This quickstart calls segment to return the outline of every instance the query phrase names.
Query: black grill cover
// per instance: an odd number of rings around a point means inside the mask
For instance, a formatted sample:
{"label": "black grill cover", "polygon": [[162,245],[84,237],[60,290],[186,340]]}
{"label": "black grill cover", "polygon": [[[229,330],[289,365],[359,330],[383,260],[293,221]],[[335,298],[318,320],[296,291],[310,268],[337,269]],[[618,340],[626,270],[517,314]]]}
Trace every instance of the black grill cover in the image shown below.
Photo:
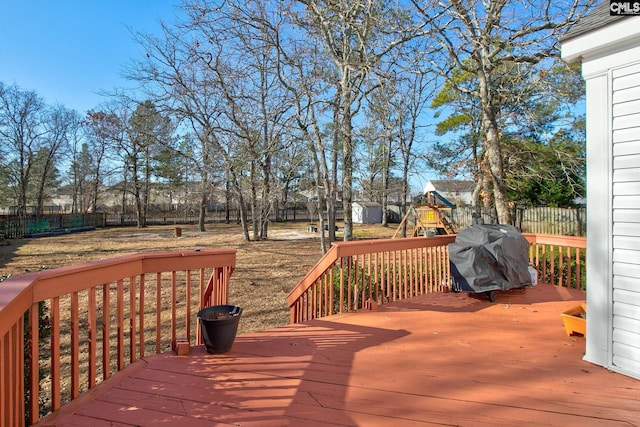
{"label": "black grill cover", "polygon": [[452,286],[455,291],[476,292],[482,292],[531,286],[531,278],[528,268],[529,263],[528,252],[529,245],[527,241],[515,227],[508,225],[490,224],[492,225],[473,225],[460,230],[457,235],[454,243],[448,245],[451,270],[453,281]]}

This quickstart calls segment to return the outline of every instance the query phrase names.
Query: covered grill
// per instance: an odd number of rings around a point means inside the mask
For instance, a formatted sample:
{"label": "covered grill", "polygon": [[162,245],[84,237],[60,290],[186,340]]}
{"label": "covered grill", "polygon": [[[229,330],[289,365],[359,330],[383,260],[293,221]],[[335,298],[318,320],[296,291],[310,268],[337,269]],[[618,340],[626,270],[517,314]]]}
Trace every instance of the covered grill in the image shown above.
{"label": "covered grill", "polygon": [[459,231],[454,242],[448,245],[452,282],[451,286],[454,291],[476,293],[485,292],[491,301],[495,301],[495,291],[532,286],[531,276],[529,271],[528,242],[516,228],[510,225],[490,224],[492,225],[472,225]]}

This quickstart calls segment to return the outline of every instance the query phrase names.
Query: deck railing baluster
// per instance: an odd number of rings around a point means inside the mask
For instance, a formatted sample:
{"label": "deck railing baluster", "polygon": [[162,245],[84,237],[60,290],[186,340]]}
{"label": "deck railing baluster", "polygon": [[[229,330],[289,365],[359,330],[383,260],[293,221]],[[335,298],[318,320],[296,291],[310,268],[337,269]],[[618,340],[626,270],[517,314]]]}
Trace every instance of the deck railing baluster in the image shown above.
{"label": "deck railing baluster", "polygon": [[88,325],[87,329],[88,337],[88,365],[87,370],[88,374],[87,379],[87,386],[89,389],[94,387],[96,383],[96,373],[97,365],[96,367],[97,341],[96,326],[97,322],[96,307],[96,287],[91,287],[88,291],[88,313],[87,311]]}
{"label": "deck railing baluster", "polygon": [[102,322],[102,367],[103,371],[102,375],[103,381],[110,377],[111,356],[110,347],[110,319],[111,315],[110,308],[111,303],[110,292],[110,284],[102,284],[103,291]]}
{"label": "deck railing baluster", "polygon": [[[51,369],[51,410],[53,411],[58,410],[61,404],[60,387],[60,314],[59,297],[54,297],[51,302],[51,337],[50,341],[51,345]],[[35,378],[32,372],[32,380]]]}
{"label": "deck railing baluster", "polygon": [[[162,273],[158,272],[156,274],[156,282],[155,286],[156,294],[156,315],[155,322],[156,338],[155,349],[156,353],[161,353],[161,339],[162,327],[161,329],[162,297],[161,291],[162,289]],[[204,290],[202,290],[201,295],[201,301],[204,294]],[[198,338],[197,342],[199,345],[200,341]]]}
{"label": "deck railing baluster", "polygon": [[117,338],[117,371],[124,369],[124,288],[124,283],[122,278],[117,281],[117,286],[116,290],[117,296],[116,306],[117,314],[116,322]]}
{"label": "deck railing baluster", "polygon": [[128,299],[129,297],[129,363],[133,363],[136,359],[137,361],[136,354],[136,286],[136,276],[129,277],[129,285],[128,290],[129,294]]}
{"label": "deck railing baluster", "polygon": [[78,296],[78,292],[73,292],[71,295],[71,398],[74,399],[78,397],[79,393],[79,374],[80,370],[79,365],[79,331]]}
{"label": "deck railing baluster", "polygon": [[[33,303],[29,311],[29,333],[30,339],[29,346],[30,364],[29,371],[30,373],[39,372],[40,360],[39,354],[40,340],[39,308],[40,304],[38,303]],[[30,399],[29,406],[29,412],[33,421],[34,422],[39,420],[39,399]],[[32,373],[29,380],[30,390],[30,396],[40,396],[40,382],[32,380],[34,377]],[[3,364],[0,355],[0,369],[2,369]],[[0,352],[4,353],[1,345],[0,347]],[[2,394],[0,391],[0,402],[2,399]],[[0,383],[0,389],[3,387]]]}
{"label": "deck railing baluster", "polygon": [[[191,253],[176,252],[132,255],[114,259],[11,277],[0,285],[0,427],[20,426],[37,422],[44,413],[58,410],[63,404],[99,383],[98,369],[102,369],[101,382],[110,377],[113,362],[117,371],[146,354],[147,350],[155,348],[156,352],[169,350],[163,343],[163,324],[177,320],[176,306],[176,275],[179,271],[186,274],[184,300],[179,303],[180,312],[185,318],[185,329],[189,335],[194,322],[192,306],[203,301],[192,302],[191,272],[199,269],[203,289],[207,270],[211,272],[211,281],[216,284],[209,294],[210,299],[222,303],[227,302],[229,280],[235,266],[235,250],[211,250]],[[171,272],[172,317],[163,322],[162,305],[163,272]],[[156,334],[146,335],[145,329],[151,302],[155,311]],[[155,291],[146,281],[145,273],[156,273]],[[175,337],[175,322],[170,326],[172,337]],[[23,375],[25,364],[28,369],[28,379]],[[41,371],[46,379],[41,385],[40,378]],[[40,352],[48,353],[46,358],[40,357]],[[129,324],[125,334],[125,317]]]}
{"label": "deck railing baluster", "polygon": [[145,334],[144,336],[145,328],[145,275],[141,274],[139,277],[139,305],[138,312],[139,320],[138,318],[139,326],[139,358],[143,358],[145,355]]}

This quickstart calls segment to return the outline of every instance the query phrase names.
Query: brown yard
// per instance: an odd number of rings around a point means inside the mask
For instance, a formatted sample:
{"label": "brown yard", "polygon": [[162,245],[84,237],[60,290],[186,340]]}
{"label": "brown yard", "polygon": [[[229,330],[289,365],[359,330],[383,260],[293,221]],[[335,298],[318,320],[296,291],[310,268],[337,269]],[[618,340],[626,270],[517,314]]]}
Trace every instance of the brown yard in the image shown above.
{"label": "brown yard", "polygon": [[[308,232],[306,223],[272,224],[269,241],[245,242],[239,225],[208,224],[206,232],[199,232],[196,226],[182,226],[182,237],[175,237],[175,228],[171,226],[153,226],[142,229],[132,227],[107,229],[49,237],[14,240],[7,246],[0,246],[0,275],[5,276],[81,263],[139,252],[145,252],[215,248],[237,248],[237,267],[232,277],[229,302],[244,308],[239,334],[247,333],[287,324],[289,319],[286,297],[288,293],[321,256],[319,237],[317,233]],[[361,238],[373,238],[392,237],[395,227],[355,226],[354,235]]]}

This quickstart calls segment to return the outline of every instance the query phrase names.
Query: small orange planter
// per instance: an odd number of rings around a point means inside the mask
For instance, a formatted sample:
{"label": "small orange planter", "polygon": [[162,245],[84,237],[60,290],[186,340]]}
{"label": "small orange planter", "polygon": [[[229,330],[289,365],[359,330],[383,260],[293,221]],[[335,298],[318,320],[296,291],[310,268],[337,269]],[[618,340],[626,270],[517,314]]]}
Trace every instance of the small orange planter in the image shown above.
{"label": "small orange planter", "polygon": [[586,333],[586,303],[583,303],[560,314],[563,319],[564,325],[567,335],[578,334],[584,336]]}

